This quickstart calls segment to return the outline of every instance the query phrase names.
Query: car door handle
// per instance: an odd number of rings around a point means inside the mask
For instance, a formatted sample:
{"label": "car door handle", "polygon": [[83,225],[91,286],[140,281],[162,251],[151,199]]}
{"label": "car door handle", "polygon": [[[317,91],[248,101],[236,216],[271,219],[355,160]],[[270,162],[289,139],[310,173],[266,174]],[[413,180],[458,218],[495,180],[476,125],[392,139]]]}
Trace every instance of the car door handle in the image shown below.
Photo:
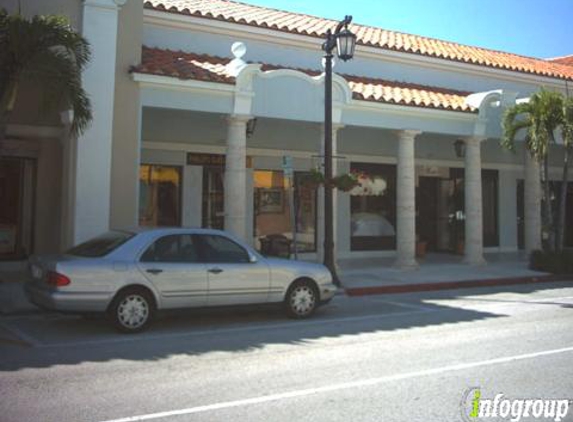
{"label": "car door handle", "polygon": [[209,271],[207,272],[214,274],[218,274],[222,272],[223,272],[223,270],[219,268],[211,268],[207,270]]}
{"label": "car door handle", "polygon": [[159,269],[147,269],[146,272],[156,275],[163,272],[163,270]]}

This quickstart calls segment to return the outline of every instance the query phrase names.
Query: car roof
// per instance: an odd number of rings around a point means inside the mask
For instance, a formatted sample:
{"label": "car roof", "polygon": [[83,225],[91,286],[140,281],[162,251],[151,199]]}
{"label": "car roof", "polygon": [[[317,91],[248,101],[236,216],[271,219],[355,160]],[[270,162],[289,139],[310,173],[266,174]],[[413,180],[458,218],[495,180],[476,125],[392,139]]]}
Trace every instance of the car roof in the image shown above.
{"label": "car roof", "polygon": [[208,234],[230,234],[221,230],[208,228],[192,227],[178,227],[172,226],[158,227],[136,226],[123,228],[115,229],[113,230],[116,231],[131,233],[135,234],[146,233],[154,233],[158,232],[169,233],[188,232]]}

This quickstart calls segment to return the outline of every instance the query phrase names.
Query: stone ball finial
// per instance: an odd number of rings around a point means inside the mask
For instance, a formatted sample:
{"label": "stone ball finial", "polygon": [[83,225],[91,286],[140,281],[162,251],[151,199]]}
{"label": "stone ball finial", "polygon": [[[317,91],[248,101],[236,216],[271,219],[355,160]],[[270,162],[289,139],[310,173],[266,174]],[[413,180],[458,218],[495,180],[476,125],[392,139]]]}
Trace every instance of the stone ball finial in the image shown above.
{"label": "stone ball finial", "polygon": [[231,51],[235,58],[238,59],[242,59],[242,57],[246,54],[247,50],[247,49],[246,45],[242,42],[236,42],[232,44]]}

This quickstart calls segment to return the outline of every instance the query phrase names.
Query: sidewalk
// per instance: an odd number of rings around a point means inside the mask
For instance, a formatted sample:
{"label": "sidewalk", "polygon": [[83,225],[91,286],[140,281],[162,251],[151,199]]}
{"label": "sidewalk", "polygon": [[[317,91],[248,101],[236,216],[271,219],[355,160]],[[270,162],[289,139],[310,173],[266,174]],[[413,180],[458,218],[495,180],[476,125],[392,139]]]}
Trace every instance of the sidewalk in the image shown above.
{"label": "sidewalk", "polygon": [[401,270],[393,267],[394,260],[390,258],[377,258],[340,261],[339,276],[347,296],[355,296],[373,294],[383,294],[479,287],[557,281],[572,279],[571,277],[556,276],[546,273],[528,270],[528,262],[518,253],[493,253],[485,255],[487,265],[476,267],[463,264],[461,256],[445,254],[429,254],[424,258],[419,260],[419,268],[415,270]]}

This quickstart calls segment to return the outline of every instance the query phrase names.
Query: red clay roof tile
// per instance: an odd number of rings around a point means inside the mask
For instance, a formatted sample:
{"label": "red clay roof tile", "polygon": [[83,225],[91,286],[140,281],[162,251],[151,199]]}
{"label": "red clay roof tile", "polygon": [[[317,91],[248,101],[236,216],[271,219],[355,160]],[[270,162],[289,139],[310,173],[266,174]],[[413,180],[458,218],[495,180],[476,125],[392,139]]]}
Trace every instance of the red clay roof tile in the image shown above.
{"label": "red clay roof tile", "polygon": [[573,55],[559,57],[547,59],[547,61],[554,63],[560,64],[562,65],[573,66]]}
{"label": "red clay roof tile", "polygon": [[[573,79],[573,69],[558,61],[554,62],[449,42],[361,25],[353,24],[349,27],[358,37],[358,44],[384,49],[433,57],[501,69],[565,79]],[[144,0],[144,6],[149,9],[224,21],[316,37],[323,37],[328,29],[332,29],[337,22],[318,17],[255,6],[228,0]]]}
{"label": "red clay roof tile", "polygon": [[[352,91],[353,99],[385,103],[438,109],[462,112],[475,112],[473,108],[465,104],[465,97],[471,93],[434,87],[348,75],[341,75],[347,80]],[[235,83],[235,78],[228,73],[225,66],[230,60],[223,58],[212,56],[146,47],[144,46],[142,52],[142,64],[133,67],[130,72],[163,76],[168,76],[185,80],[196,80],[208,82],[231,84]],[[261,70],[268,71],[282,68],[274,65],[264,64]],[[313,76],[319,75],[318,71],[302,69],[295,69]]]}

